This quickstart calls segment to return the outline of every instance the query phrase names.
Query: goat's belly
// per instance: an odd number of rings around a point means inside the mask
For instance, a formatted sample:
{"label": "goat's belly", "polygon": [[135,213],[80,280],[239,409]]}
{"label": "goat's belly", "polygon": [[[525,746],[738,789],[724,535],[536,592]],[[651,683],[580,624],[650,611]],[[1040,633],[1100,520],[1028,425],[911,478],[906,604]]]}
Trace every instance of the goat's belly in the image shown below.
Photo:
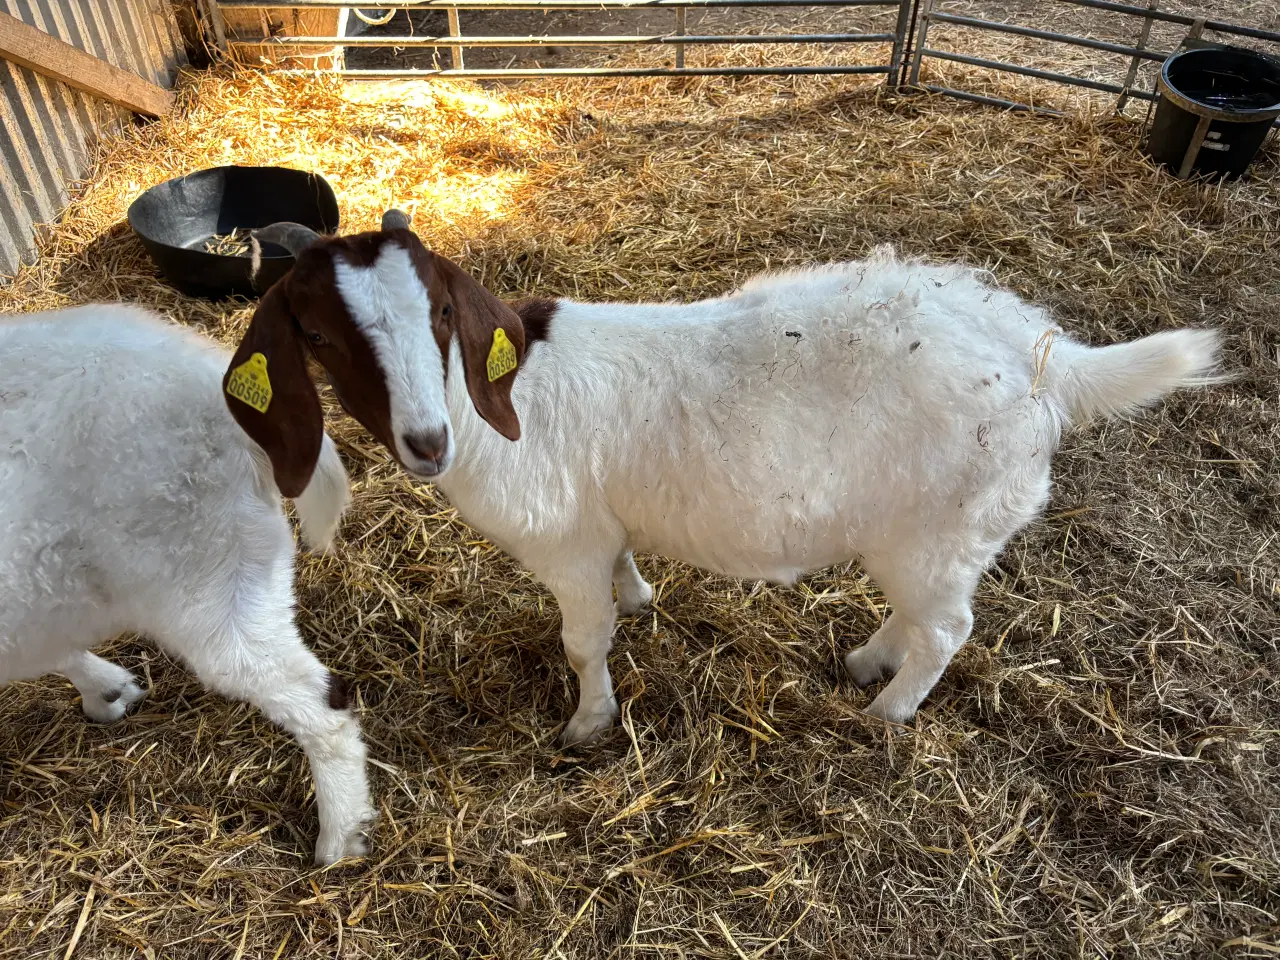
{"label": "goat's belly", "polygon": [[634,551],[663,555],[724,576],[789,584],[806,574],[857,558],[862,546],[878,538],[886,511],[873,497],[855,497],[851,492],[868,484],[857,463],[847,454],[818,459],[799,450],[773,451],[747,447],[724,451],[722,461],[704,461],[697,466],[656,464],[651,473],[662,480],[639,484],[634,473],[621,477],[606,490],[609,506],[626,531]]}
{"label": "goat's belly", "polygon": [[717,575],[748,580],[761,580],[789,586],[809,573],[856,559],[857,551],[846,530],[813,531],[804,536],[795,530],[774,530],[746,529],[735,534],[701,537],[672,536],[672,530],[656,534],[632,530],[629,543],[634,552],[663,555]]}

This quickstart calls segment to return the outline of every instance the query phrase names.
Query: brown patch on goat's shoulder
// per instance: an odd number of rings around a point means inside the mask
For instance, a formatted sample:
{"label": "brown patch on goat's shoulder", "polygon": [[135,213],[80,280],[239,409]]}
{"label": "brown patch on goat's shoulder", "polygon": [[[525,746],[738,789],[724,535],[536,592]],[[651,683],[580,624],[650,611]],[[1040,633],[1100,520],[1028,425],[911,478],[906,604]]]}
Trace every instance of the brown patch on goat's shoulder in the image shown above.
{"label": "brown patch on goat's shoulder", "polygon": [[347,680],[331,672],[329,676],[327,699],[328,705],[332,710],[345,710],[349,708],[352,702],[351,685]]}
{"label": "brown patch on goat's shoulder", "polygon": [[551,325],[558,309],[559,300],[550,298],[536,297],[519,301],[510,305],[521,319],[525,332],[526,349],[531,342],[549,340]]}

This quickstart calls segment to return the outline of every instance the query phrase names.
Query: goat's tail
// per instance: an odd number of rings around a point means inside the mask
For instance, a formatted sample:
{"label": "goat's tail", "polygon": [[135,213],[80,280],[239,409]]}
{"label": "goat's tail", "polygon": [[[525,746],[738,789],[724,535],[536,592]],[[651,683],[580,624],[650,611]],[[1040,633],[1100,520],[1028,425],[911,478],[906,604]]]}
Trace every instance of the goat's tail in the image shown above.
{"label": "goat's tail", "polygon": [[348,478],[332,440],[326,433],[322,440],[321,450],[312,476],[306,488],[294,501],[304,540],[310,549],[319,552],[329,546],[351,498]]}
{"label": "goat's tail", "polygon": [[1081,423],[1096,417],[1113,417],[1135,413],[1175,390],[1210,385],[1228,380],[1220,371],[1221,334],[1217,331],[1184,329],[1157,333],[1128,343],[1099,347],[1090,347],[1063,339],[1038,345],[1039,360],[1050,375],[1045,391],[1059,402],[1072,423]]}

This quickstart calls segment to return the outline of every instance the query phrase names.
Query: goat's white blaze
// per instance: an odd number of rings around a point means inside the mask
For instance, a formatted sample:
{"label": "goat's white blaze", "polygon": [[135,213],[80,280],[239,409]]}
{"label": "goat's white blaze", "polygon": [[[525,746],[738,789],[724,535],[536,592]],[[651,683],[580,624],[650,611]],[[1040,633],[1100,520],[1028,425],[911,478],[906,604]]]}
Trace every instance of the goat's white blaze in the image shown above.
{"label": "goat's white blaze", "polygon": [[[430,296],[406,250],[390,240],[384,244],[373,266],[357,267],[335,256],[335,277],[338,290],[356,326],[366,338],[384,374],[389,399],[391,423],[398,457],[408,471],[420,477],[437,477],[449,467],[454,453],[453,433],[446,402],[444,364],[433,334]],[[411,448],[408,437],[444,437],[439,458],[426,460]]]}

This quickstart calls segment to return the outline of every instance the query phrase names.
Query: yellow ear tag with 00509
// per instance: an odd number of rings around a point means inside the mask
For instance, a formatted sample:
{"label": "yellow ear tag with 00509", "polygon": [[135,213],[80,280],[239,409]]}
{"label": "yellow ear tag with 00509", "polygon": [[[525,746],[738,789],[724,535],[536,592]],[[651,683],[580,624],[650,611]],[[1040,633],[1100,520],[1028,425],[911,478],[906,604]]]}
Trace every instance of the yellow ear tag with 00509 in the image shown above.
{"label": "yellow ear tag with 00509", "polygon": [[234,369],[229,376],[225,389],[227,394],[240,400],[261,413],[266,413],[272,398],[272,389],[268,375],[266,357],[261,352],[254,352],[247,361]]}
{"label": "yellow ear tag with 00509", "polygon": [[518,362],[515,347],[508,338],[504,329],[500,327],[495,330],[492,345],[487,360],[487,375],[490,382],[495,381],[504,375],[516,369]]}

